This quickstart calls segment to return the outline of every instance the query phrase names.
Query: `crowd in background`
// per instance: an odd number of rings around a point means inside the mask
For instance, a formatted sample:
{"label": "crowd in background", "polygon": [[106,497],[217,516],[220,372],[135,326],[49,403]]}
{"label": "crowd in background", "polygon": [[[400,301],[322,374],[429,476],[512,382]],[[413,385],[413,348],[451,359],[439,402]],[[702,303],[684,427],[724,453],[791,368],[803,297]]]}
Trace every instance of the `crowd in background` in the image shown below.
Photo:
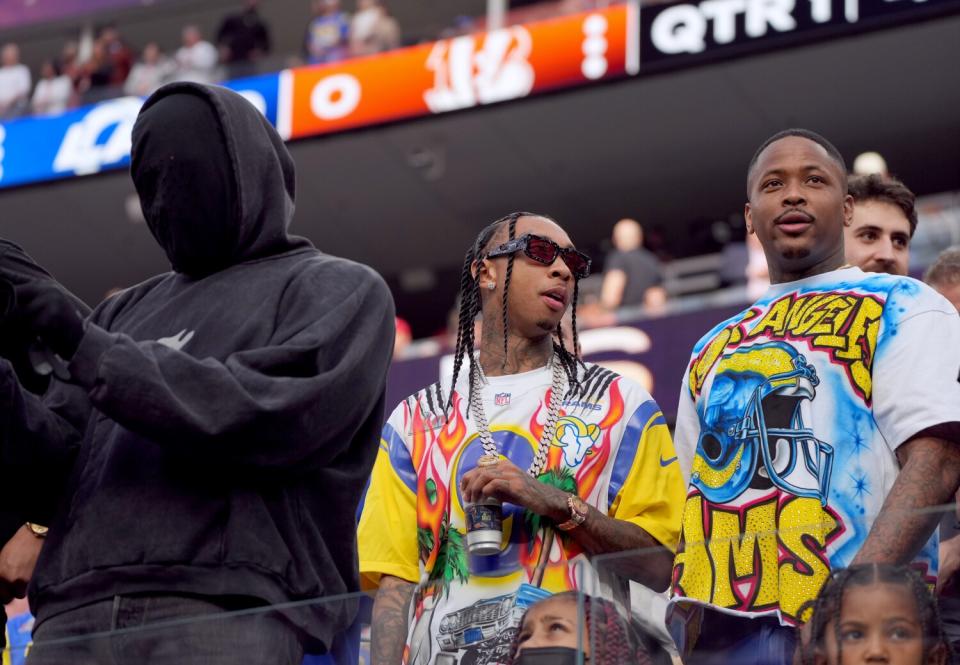
{"label": "crowd in background", "polygon": [[[281,59],[264,64],[272,50],[270,27],[258,11],[259,0],[243,0],[240,7],[223,18],[215,34],[206,36],[198,25],[188,24],[182,28],[179,48],[167,53],[158,42],[151,41],[138,48],[124,39],[119,28],[112,24],[84,28],[76,39],[67,40],[59,54],[44,60],[35,73],[21,59],[18,43],[4,43],[0,57],[0,121],[30,115],[52,115],[79,106],[125,95],[147,96],[163,84],[176,81],[209,83],[248,76],[282,66],[308,64],[328,64],[389,51],[418,40],[404,39],[400,25],[383,0],[357,0],[352,14],[340,0],[309,0],[310,16],[305,27],[300,54],[281,54]],[[511,0],[506,24],[524,23],[610,4],[610,0]],[[436,37],[447,39],[488,29],[485,17],[459,16]]]}
{"label": "crowd in background", "polygon": [[[271,52],[270,30],[258,14],[256,0],[246,0],[242,10],[225,17],[213,41],[208,41],[197,25],[184,26],[181,47],[169,56],[154,42],[144,46],[139,59],[115,26],[104,26],[93,39],[67,43],[58,59],[44,63],[31,95],[31,74],[14,43],[5,45],[0,54],[0,117],[61,112],[72,105],[95,102],[118,94],[146,95],[168,81],[210,82],[254,73],[258,62]],[[960,644],[960,630],[946,631],[939,615],[959,626],[960,542],[955,511],[946,516],[939,556],[941,579],[937,587],[941,608],[924,579],[911,569],[878,565],[837,569],[808,609],[810,629],[797,655],[805,662],[833,665],[850,661],[841,657],[841,641],[848,655],[856,653],[863,635],[898,622],[890,640],[902,646],[913,629],[919,657],[909,662],[945,664],[953,661],[951,643]],[[665,663],[668,657],[658,643],[604,598],[586,598],[582,609],[570,600],[581,598],[574,593],[539,602],[525,613],[509,648],[509,665],[540,663],[547,649],[583,650],[593,664]],[[617,314],[627,310],[655,316],[664,313],[671,294],[666,287],[658,240],[637,221],[625,217],[612,226],[611,251],[597,264],[594,276],[579,283],[581,300],[572,302],[583,328],[615,323]],[[912,192],[885,172],[850,178],[849,191],[855,204],[851,222],[845,230],[846,261],[869,272],[906,275],[909,246],[918,223]],[[314,0],[303,42],[303,59],[310,63],[328,63],[396,48],[402,42],[399,25],[378,0],[359,0],[355,14],[346,13],[338,0]],[[726,252],[725,259],[746,286],[749,301],[760,297],[771,284],[765,252],[753,234],[742,243],[733,242],[741,252]],[[947,249],[925,275],[925,281],[960,310],[960,248]],[[455,320],[448,332],[450,346],[459,346],[465,320],[479,340],[479,318],[460,316],[460,330]],[[412,337],[409,323],[396,319],[395,357],[402,357]],[[800,356],[793,366],[810,374],[809,387],[800,383],[790,389],[812,391],[819,381]],[[856,610],[871,610],[877,615],[862,619],[854,632],[845,625],[856,619]],[[578,634],[578,624],[586,628],[587,645]],[[510,401],[511,393],[498,393],[493,399]],[[576,529],[588,515],[580,515],[581,522],[559,529]],[[542,545],[547,565],[551,545]],[[577,446],[586,438],[572,431]],[[579,515],[569,503],[571,522]],[[665,468],[663,454],[658,455],[659,468]],[[445,617],[441,631],[453,623]],[[343,335],[345,339],[363,339],[358,335]],[[439,575],[451,575],[438,564]],[[877,658],[875,662],[908,662]],[[566,343],[576,349],[575,336]],[[418,548],[423,532],[417,527]],[[503,307],[508,302],[504,284]],[[414,519],[403,524],[420,526]]]}
{"label": "crowd in background", "polygon": [[[229,68],[239,73],[270,50],[269,32],[262,21],[243,18],[256,12],[255,2],[248,2],[243,13],[227,16],[218,34],[218,47],[206,41],[194,25],[184,29],[184,44],[171,61],[165,60],[155,44],[144,48],[143,63],[133,64],[130,50],[114,27],[103,28],[93,46],[90,59],[79,65],[78,46],[69,61],[81,75],[66,78],[74,95],[117,86],[151,86],[151,71],[136,69],[142,65],[166,63],[174,80],[208,81],[212,67]],[[903,184],[886,174],[874,174],[849,179],[853,210],[851,223],[844,230],[847,261],[868,271],[904,275],[907,271],[907,251],[917,226],[914,195]],[[634,219],[622,219],[613,226],[611,253],[606,256],[591,288],[585,280],[582,305],[595,305],[600,312],[612,313],[628,308],[641,308],[651,314],[661,313],[669,299],[659,258],[645,247],[643,226]],[[943,654],[941,659],[923,661],[944,663],[956,635],[946,635],[924,581],[906,569],[853,568],[833,576],[814,604],[808,648],[812,663],[818,643],[828,653],[834,634],[825,627],[849,611],[844,599],[854,597],[850,588],[869,587],[877,582],[906,588],[906,611],[922,625],[929,653]],[[345,42],[343,53],[356,55],[382,37],[399,40],[399,31],[377,20],[387,14],[368,15],[360,23],[360,30],[353,27],[360,13],[347,20],[336,0],[321,0],[315,3],[318,33],[331,25]],[[647,646],[631,636],[620,615],[608,614],[606,626],[622,629],[622,647],[629,650],[631,660],[625,660],[623,654],[608,659],[592,653],[592,662],[660,662],[665,655],[654,641]],[[956,249],[948,250],[927,274],[926,281],[960,308]],[[749,247],[739,264],[743,279],[762,290],[770,281],[762,246]],[[527,614],[511,649],[510,663],[523,663],[522,652],[548,646],[537,641],[535,608]],[[2,51],[6,79],[0,80],[0,90],[7,92],[6,82],[22,83],[23,73],[15,46],[9,45]],[[56,81],[62,76],[52,62],[37,88],[32,100],[57,97]],[[942,577],[948,581],[957,573],[957,556],[951,569],[948,556],[941,554]],[[410,326],[398,321],[396,343],[409,342]],[[462,327],[476,318],[461,316],[457,345],[464,331]],[[372,0],[360,3],[361,11],[379,6]],[[548,602],[564,601],[563,611],[571,611],[569,596]],[[596,617],[606,608],[603,600],[595,601]],[[616,640],[594,640],[594,646],[617,644]],[[313,23],[307,33],[307,44],[315,33]],[[561,246],[554,242],[555,257],[561,256]],[[798,361],[794,366],[809,372],[809,368]],[[570,623],[581,620],[574,611]],[[960,549],[960,538],[951,546]],[[871,212],[861,221],[863,210]],[[494,291],[495,283],[484,287]],[[371,38],[358,40],[358,34]],[[319,50],[306,50],[316,56]],[[893,603],[877,604],[887,608]]]}
{"label": "crowd in background", "polygon": [[[668,316],[697,301],[701,307],[711,306],[703,300],[724,292],[732,298],[753,301],[763,295],[771,285],[767,261],[756,235],[745,233],[742,216],[733,215],[729,220],[714,221],[710,243],[701,242],[681,256],[691,256],[694,262],[705,258],[704,267],[694,269],[694,286],[688,287],[678,269],[674,249],[664,240],[662,225],[624,218],[613,224],[609,238],[601,243],[600,248],[587,248],[593,259],[590,276],[580,281],[576,316],[580,329],[604,328],[621,322]],[[888,238],[883,251],[875,250],[881,244],[866,231],[848,233],[847,247],[861,247],[861,251],[874,257],[862,263],[871,271],[907,275],[920,278],[936,257],[928,254],[933,231],[915,246],[912,231],[895,239]],[[911,213],[904,212],[899,225],[907,226],[907,217],[918,215],[914,195],[889,172],[886,162],[876,152],[865,152],[854,162],[851,175],[851,192],[858,199],[893,201],[894,197],[885,190],[889,187],[906,200],[903,204]],[[449,352],[455,340],[457,306],[451,311],[444,329],[429,337],[413,335],[402,306],[397,321],[396,360],[411,359]],[[919,259],[908,266],[909,249],[918,248]],[[960,302],[959,292],[945,295],[952,301]],[[956,242],[956,235],[939,240]],[[695,278],[705,276],[712,278],[701,283]],[[960,229],[956,220],[951,228]]]}
{"label": "crowd in background", "polygon": [[[45,60],[40,67],[35,83],[29,67],[21,61],[20,49],[16,43],[6,43],[0,51],[0,119],[10,119],[27,115],[57,114],[71,108],[123,95],[147,96],[163,84],[176,81],[207,83],[253,75],[258,72],[258,65],[271,51],[270,29],[258,12],[258,0],[244,0],[242,7],[224,17],[215,35],[205,35],[199,26],[190,23],[182,28],[180,46],[172,53],[165,52],[157,42],[149,42],[139,49],[127,42],[116,25],[106,25],[96,30],[86,29],[78,38],[65,43],[59,55]],[[358,0],[356,12],[351,15],[341,9],[339,0],[312,0],[312,15],[306,28],[301,60],[310,64],[335,62],[346,58],[374,54],[401,46],[400,26],[380,0]]]}

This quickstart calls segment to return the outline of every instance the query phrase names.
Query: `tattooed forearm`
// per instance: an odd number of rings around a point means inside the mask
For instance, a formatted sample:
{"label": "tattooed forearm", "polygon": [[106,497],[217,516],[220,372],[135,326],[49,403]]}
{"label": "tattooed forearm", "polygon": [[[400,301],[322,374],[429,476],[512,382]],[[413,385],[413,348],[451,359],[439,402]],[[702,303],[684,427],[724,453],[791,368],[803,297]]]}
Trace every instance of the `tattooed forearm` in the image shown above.
{"label": "tattooed forearm", "polygon": [[865,543],[855,558],[854,563],[888,563],[907,564],[914,558],[929,537],[940,518],[940,514],[928,508],[951,502],[960,483],[960,445],[934,437],[918,437],[903,445],[897,452],[903,467],[884,503]]}
{"label": "tattooed forearm", "polygon": [[407,625],[408,607],[415,585],[396,577],[384,575],[381,580],[379,589],[375,598],[372,614],[371,637],[371,665],[400,665],[407,635]]}
{"label": "tattooed forearm", "polygon": [[[592,507],[588,507],[588,514],[584,523],[566,534],[573,539],[590,555],[625,553],[620,557],[608,557],[603,565],[613,567],[621,574],[658,591],[665,589],[669,582],[673,555],[645,530],[631,522],[612,518]],[[494,467],[476,468],[467,472],[461,482],[461,491],[467,501],[473,501],[482,496],[494,496],[502,501],[525,507],[529,511],[547,518],[554,524],[562,524],[570,518],[570,509],[567,502],[569,495],[564,491],[533,479],[509,460],[502,460]]]}
{"label": "tattooed forearm", "polygon": [[[590,554],[598,554],[624,552],[624,557],[611,556],[606,565],[611,569],[656,591],[666,590],[669,582],[673,560],[673,554],[642,528],[628,521],[612,518],[591,507],[586,522],[568,533]],[[637,550],[637,554],[629,554]]]}

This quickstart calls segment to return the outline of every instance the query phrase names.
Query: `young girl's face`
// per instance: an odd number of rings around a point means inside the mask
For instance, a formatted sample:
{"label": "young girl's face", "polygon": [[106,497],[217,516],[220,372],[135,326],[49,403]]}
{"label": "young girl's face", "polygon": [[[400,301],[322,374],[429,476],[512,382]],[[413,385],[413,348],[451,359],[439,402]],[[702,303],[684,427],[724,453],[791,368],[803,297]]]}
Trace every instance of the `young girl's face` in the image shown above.
{"label": "young girl's face", "polygon": [[584,630],[582,636],[578,621],[578,609],[576,601],[571,599],[548,599],[537,603],[528,610],[521,625],[518,640],[518,654],[526,648],[547,647],[567,647],[584,651],[585,656],[590,657],[589,640]]}
{"label": "young girl's face", "polygon": [[832,623],[827,627],[824,637],[825,654],[817,660],[828,665],[854,665],[880,663],[891,665],[944,665],[945,653],[941,645],[933,648],[925,658],[923,632],[916,600],[907,586],[883,583],[869,585],[848,587],[844,592],[838,626]]}

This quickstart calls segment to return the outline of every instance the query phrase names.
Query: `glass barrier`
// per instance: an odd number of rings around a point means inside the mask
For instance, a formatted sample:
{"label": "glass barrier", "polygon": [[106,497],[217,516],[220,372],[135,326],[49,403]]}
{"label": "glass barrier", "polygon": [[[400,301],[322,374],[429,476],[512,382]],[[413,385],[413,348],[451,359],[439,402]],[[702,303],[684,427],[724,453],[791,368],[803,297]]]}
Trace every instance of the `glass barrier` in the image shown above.
{"label": "glass barrier", "polygon": [[[752,510],[710,515],[703,531],[715,537],[679,544],[666,592],[642,582],[654,571],[662,571],[662,552],[656,549],[617,552],[593,557],[599,586],[587,591],[587,628],[591,649],[612,650],[609,638],[598,644],[594,626],[610,625],[610,606],[618,608],[628,628],[627,652],[637,659],[618,662],[657,663],[682,663],[686,665],[777,665],[834,664],[851,661],[834,659],[840,651],[863,649],[870,630],[892,642],[912,642],[924,659],[901,661],[921,663],[951,663],[960,641],[960,537],[956,503],[918,511],[901,513],[907,522],[938,521],[936,532],[909,566],[855,564],[856,549],[842,547],[849,542],[863,543],[847,526],[830,519],[799,520],[788,528],[764,530]],[[781,497],[781,510],[790,503],[790,497]],[[855,625],[857,630],[847,635],[847,625]],[[592,664],[617,661],[590,660]]]}
{"label": "glass barrier", "polygon": [[[479,584],[451,590],[438,581],[418,589],[413,596],[415,622],[404,654],[407,665],[670,665],[839,663],[832,655],[867,648],[867,635],[915,646],[922,659],[902,662],[949,664],[960,635],[960,533],[955,504],[903,515],[913,521],[939,522],[940,544],[932,540],[917,557],[932,563],[907,567],[852,565],[856,552],[841,547],[854,536],[834,521],[801,520],[787,528],[764,530],[751,511],[711,515],[710,539],[682,542],[675,554],[660,547],[575,558],[572,564],[551,564],[534,585],[512,578],[509,592],[472,558],[467,578]],[[244,653],[244,662],[307,665],[380,665],[370,655],[384,623],[374,622],[375,591],[253,608],[243,597],[214,604],[200,597],[129,597],[97,599],[84,608],[34,626],[29,613],[10,616],[3,665],[69,663],[181,663],[184,651],[207,659],[200,662],[229,662],[230,654]],[[743,532],[721,537],[716,534],[733,519]],[[310,651],[327,644],[327,653],[299,653],[303,635]],[[781,497],[779,510],[786,510],[790,497]],[[840,624],[857,626],[856,631],[840,631]]]}
{"label": "glass barrier", "polygon": [[[373,625],[375,591],[266,606],[245,607],[250,601],[241,598],[215,603],[201,597],[136,595],[101,599],[36,626],[29,612],[9,617],[7,628],[7,646],[3,651],[3,665],[128,664],[182,665],[184,652],[194,655],[202,663],[237,663],[286,665],[372,665],[371,640],[382,639]],[[445,605],[428,601],[417,604],[419,622],[405,651],[408,665],[493,665],[513,662],[515,652],[524,650],[523,641],[544,647],[553,639],[550,624],[560,614],[573,658],[562,661],[564,665],[583,665],[587,639],[583,629],[587,622],[582,594],[567,594],[558,609],[540,617],[532,616],[530,625],[521,624],[531,606],[552,593],[528,584],[517,584],[516,591],[464,603],[447,597]],[[569,566],[568,579],[581,579],[582,561]],[[425,588],[422,595],[428,597],[438,589]],[[553,662],[533,659],[531,665]]]}
{"label": "glass barrier", "polygon": [[[4,652],[3,663],[14,665],[25,662],[46,663],[179,663],[184,651],[195,654],[199,662],[228,663],[229,654],[243,653],[246,661],[252,663],[293,663],[307,665],[365,665],[370,663],[370,624],[375,593],[361,593],[251,608],[247,599],[240,598],[214,603],[200,597],[136,595],[99,599],[77,610],[35,626],[33,617],[28,614],[10,617],[7,627],[8,645]],[[321,650],[319,645],[329,643],[328,652],[300,654],[302,637],[310,650]]]}

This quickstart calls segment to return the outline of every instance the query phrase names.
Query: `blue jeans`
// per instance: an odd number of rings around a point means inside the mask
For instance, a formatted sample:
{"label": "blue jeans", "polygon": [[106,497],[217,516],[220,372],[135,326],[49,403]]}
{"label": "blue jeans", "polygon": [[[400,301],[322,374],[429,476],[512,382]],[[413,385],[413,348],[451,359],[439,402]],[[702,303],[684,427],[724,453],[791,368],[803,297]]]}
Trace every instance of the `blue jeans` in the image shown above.
{"label": "blue jeans", "polygon": [[795,629],[781,626],[777,620],[768,618],[748,619],[719,614],[706,610],[702,632],[691,655],[683,660],[685,665],[791,665],[797,642]]}
{"label": "blue jeans", "polygon": [[167,595],[118,596],[97,602],[48,618],[34,632],[34,645],[27,657],[27,665],[208,665],[301,665],[303,647],[296,631],[277,612],[252,610],[238,615],[227,613],[245,607],[234,599]]}

